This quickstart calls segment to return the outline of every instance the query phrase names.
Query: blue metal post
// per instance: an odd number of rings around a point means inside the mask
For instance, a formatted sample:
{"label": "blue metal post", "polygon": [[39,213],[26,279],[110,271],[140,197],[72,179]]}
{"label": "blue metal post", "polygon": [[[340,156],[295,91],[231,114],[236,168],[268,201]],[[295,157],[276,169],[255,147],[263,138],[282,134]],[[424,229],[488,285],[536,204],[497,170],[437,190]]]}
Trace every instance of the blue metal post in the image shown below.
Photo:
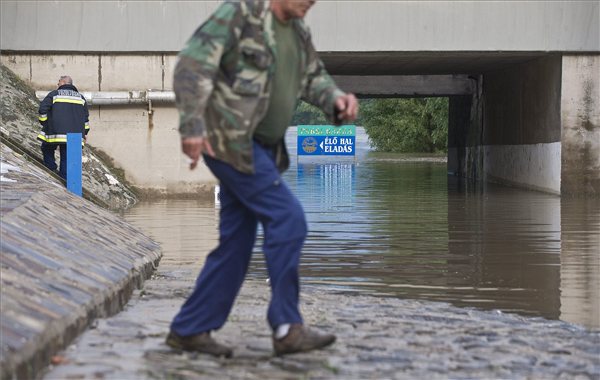
{"label": "blue metal post", "polygon": [[82,196],[82,137],[81,133],[67,133],[67,189],[78,196]]}

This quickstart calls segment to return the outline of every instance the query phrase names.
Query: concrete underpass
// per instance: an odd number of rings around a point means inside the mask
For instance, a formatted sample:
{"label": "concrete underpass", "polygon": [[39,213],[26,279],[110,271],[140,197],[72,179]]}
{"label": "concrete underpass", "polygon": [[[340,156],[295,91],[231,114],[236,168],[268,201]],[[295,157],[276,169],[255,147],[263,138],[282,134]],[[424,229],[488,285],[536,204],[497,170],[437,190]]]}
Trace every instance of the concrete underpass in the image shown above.
{"label": "concrete underpass", "polygon": [[[599,7],[597,2],[477,3],[479,2],[411,2],[325,2],[317,4],[307,20],[313,31],[315,43],[328,69],[343,89],[367,97],[449,96],[448,173],[482,181],[493,181],[558,194],[600,194],[600,66]],[[125,1],[118,7],[100,3],[21,2],[7,1],[2,3],[2,62],[40,91],[53,89],[58,76],[69,73],[81,90],[91,92],[172,91],[171,79],[177,52],[195,28],[219,3],[213,2],[196,4],[180,2],[141,3]],[[93,129],[90,144],[106,152],[136,186],[161,193],[183,193],[196,191],[213,180],[207,170],[188,172],[184,158],[178,154],[177,113],[172,104],[156,101],[124,106],[104,105],[93,107],[91,118]],[[80,21],[57,28],[50,27],[54,17],[65,13]],[[104,19],[111,19],[111,28],[107,27]]]}
{"label": "concrete underpass", "polygon": [[598,192],[600,182],[597,174],[600,151],[597,135],[589,128],[583,133],[577,120],[598,120],[599,83],[598,79],[599,57],[585,57],[548,53],[523,52],[519,53],[479,53],[457,54],[434,53],[426,54],[325,54],[323,60],[343,88],[366,97],[449,96],[449,121],[448,170],[450,174],[486,181],[502,183],[559,194],[584,192],[593,194]]}

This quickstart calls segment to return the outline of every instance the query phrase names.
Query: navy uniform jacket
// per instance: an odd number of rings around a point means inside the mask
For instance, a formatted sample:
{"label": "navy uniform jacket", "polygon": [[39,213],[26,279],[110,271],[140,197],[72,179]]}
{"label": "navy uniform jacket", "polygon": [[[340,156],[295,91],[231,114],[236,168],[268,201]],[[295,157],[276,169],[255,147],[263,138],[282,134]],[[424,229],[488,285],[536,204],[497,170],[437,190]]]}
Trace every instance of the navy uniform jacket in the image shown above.
{"label": "navy uniform jacket", "polygon": [[89,131],[89,112],[86,100],[83,95],[79,93],[76,87],[72,85],[66,84],[50,92],[41,103],[39,109],[39,120],[42,125],[42,130],[37,138],[44,142],[58,144],[66,143],[67,133],[82,133],[82,137],[86,135]]}

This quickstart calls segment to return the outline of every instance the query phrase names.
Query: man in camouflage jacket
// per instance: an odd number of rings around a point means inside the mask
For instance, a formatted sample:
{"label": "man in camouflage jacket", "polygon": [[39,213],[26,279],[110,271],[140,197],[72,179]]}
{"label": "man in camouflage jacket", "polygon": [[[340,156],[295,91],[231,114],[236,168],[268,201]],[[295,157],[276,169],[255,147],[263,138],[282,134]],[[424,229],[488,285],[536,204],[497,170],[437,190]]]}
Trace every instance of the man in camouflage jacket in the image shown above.
{"label": "man in camouflage jacket", "polygon": [[276,0],[269,2],[247,0],[222,4],[204,24],[199,27],[180,53],[174,76],[174,88],[180,116],[180,130],[183,151],[191,160],[190,169],[194,168],[202,155],[207,166],[219,180],[221,190],[220,245],[208,256],[193,292],[172,322],[167,344],[176,348],[230,357],[232,350],[214,341],[209,332],[219,329],[225,322],[245,276],[255,240],[258,222],[263,225],[265,240],[263,246],[272,292],[267,318],[272,329],[274,350],[278,355],[321,348],[334,342],[335,335],[318,333],[304,326],[298,307],[299,287],[298,268],[301,250],[307,231],[303,208],[279,176],[290,164],[284,141],[285,130],[290,123],[294,106],[299,98],[317,106],[335,123],[356,118],[358,106],[355,96],[342,92],[327,73],[313,46],[309,31],[302,20],[309,8],[314,4],[314,0]]}

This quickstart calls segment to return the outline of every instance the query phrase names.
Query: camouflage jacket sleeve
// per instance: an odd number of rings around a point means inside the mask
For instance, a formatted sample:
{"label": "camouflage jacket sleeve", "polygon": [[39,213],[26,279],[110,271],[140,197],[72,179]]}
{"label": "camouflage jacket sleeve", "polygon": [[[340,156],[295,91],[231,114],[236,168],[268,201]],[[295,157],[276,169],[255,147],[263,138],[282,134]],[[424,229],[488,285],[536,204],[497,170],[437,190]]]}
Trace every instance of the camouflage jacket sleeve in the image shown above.
{"label": "camouflage jacket sleeve", "polygon": [[334,107],[335,101],[339,96],[346,95],[343,91],[339,89],[331,77],[327,72],[314,47],[311,40],[309,40],[307,51],[307,85],[303,90],[302,99],[320,108],[325,114],[329,120],[333,122],[335,120],[334,115],[335,111]]}
{"label": "camouflage jacket sleeve", "polygon": [[241,13],[239,3],[227,2],[221,5],[204,24],[199,27],[188,41],[186,45],[179,54],[179,59],[174,71],[174,90],[176,97],[176,103],[180,117],[179,129],[181,137],[202,136],[207,136],[204,114],[207,102],[213,90],[213,82],[216,76],[222,55],[234,38],[239,37]]}

